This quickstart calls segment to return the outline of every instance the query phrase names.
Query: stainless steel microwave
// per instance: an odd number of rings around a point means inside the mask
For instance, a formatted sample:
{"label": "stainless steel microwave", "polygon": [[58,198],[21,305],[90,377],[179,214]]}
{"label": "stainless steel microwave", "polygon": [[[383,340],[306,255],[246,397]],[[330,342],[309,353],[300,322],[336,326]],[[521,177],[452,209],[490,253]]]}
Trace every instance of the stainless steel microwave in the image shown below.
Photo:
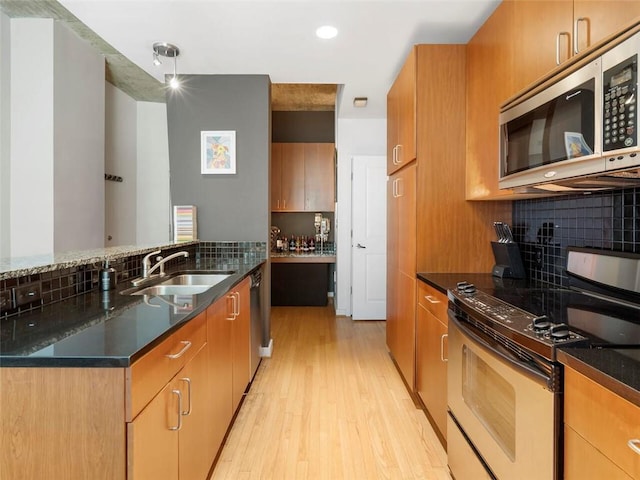
{"label": "stainless steel microwave", "polygon": [[555,191],[622,187],[640,182],[640,149],[638,143],[637,113],[638,103],[638,55],[640,51],[640,33],[637,33],[577,70],[544,88],[533,96],[504,110],[500,115],[500,151],[499,188],[513,188],[535,186],[540,189]]}

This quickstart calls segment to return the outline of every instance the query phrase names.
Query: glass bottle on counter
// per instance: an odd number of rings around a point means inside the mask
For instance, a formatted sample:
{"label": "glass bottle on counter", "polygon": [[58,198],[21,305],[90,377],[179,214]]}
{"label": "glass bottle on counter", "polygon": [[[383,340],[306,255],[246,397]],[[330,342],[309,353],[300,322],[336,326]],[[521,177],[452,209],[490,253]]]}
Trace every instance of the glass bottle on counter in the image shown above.
{"label": "glass bottle on counter", "polygon": [[290,252],[294,252],[295,250],[295,242],[293,234],[289,242],[289,250]]}
{"label": "glass bottle on counter", "polygon": [[310,237],[308,243],[310,253],[315,251],[315,245],[314,238],[312,237]]}
{"label": "glass bottle on counter", "polygon": [[278,253],[282,252],[283,246],[283,240],[281,237],[277,237],[276,244],[276,249],[275,249]]}
{"label": "glass bottle on counter", "polygon": [[307,240],[307,236],[303,236],[302,239],[302,245],[301,247],[303,252],[308,253],[309,249],[308,241]]}

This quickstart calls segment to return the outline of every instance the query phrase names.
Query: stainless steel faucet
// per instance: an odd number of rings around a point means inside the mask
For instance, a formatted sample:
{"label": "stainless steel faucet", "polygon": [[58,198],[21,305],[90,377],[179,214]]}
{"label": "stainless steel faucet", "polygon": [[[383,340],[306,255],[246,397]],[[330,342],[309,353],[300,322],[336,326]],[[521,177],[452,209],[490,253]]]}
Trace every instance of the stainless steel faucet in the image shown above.
{"label": "stainless steel faucet", "polygon": [[[158,277],[161,277],[165,275],[164,268],[164,264],[170,260],[181,256],[186,258],[190,254],[186,251],[181,251],[168,256],[169,257],[164,258],[160,255],[161,249],[150,253],[145,256],[142,261],[142,277],[132,281],[133,286],[138,286],[151,278],[151,274],[156,270],[159,269]],[[156,258],[157,263],[151,267],[151,259],[154,255],[158,255]]]}

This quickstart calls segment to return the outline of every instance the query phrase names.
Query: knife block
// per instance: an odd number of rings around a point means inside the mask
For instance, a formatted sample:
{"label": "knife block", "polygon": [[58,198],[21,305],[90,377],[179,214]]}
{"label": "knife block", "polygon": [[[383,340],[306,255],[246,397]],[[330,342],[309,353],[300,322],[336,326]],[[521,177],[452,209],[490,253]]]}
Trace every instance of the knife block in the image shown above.
{"label": "knife block", "polygon": [[514,242],[504,243],[491,241],[491,244],[496,264],[494,266],[492,270],[492,275],[501,278],[515,278],[520,279],[525,278],[525,271],[518,244]]}

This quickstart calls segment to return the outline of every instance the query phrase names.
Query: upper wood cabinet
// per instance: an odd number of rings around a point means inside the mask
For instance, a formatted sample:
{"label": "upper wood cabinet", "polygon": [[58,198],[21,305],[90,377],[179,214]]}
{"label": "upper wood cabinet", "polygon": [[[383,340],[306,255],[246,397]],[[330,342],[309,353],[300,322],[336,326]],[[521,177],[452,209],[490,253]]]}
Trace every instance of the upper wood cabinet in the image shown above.
{"label": "upper wood cabinet", "polygon": [[554,0],[515,0],[513,4],[513,12],[512,25],[516,36],[512,38],[515,51],[513,56],[514,82],[512,95],[547,74],[567,60],[582,52],[625,27],[636,17],[640,15],[640,2],[620,0],[605,1],[589,0],[560,1]]}
{"label": "upper wood cabinet", "polygon": [[335,199],[335,148],[333,143],[272,143],[271,168],[271,211],[333,211]]}
{"label": "upper wood cabinet", "polygon": [[467,103],[466,114],[466,198],[470,200],[493,199],[502,197],[509,198],[514,194],[511,190],[504,191],[498,189],[499,145],[499,128],[498,121],[501,103],[512,94],[514,82],[513,66],[510,59],[514,56],[514,45],[508,40],[515,35],[513,22],[514,12],[514,2],[502,2],[467,45],[466,96]]}
{"label": "upper wood cabinet", "polygon": [[499,153],[499,115],[501,105],[535,82],[559,68],[556,61],[561,64],[576,54],[574,40],[577,34],[577,51],[582,52],[630,24],[634,18],[640,16],[640,2],[633,1],[551,0],[509,0],[501,3],[468,43],[467,48],[466,171],[466,198],[470,200],[519,199],[528,198],[511,190],[499,190],[498,185]]}
{"label": "upper wood cabinet", "polygon": [[390,90],[387,97],[387,173],[391,174],[416,158],[416,133],[415,129],[416,107],[416,62],[415,49],[412,49]]}

